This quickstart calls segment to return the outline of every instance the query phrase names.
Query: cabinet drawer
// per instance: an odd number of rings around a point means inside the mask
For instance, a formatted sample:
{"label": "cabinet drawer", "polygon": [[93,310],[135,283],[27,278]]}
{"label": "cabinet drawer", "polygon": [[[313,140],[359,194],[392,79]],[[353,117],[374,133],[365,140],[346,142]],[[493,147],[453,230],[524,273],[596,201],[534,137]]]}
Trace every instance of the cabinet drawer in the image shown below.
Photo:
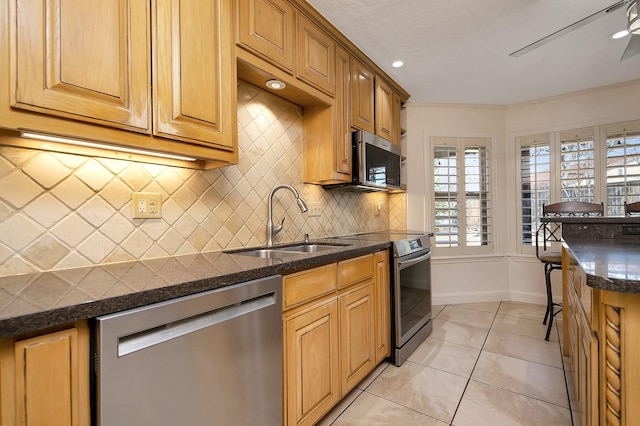
{"label": "cabinet drawer", "polygon": [[331,264],[292,274],[283,277],[283,309],[285,310],[301,304],[323,295],[327,294],[336,290],[337,284],[336,263]]}
{"label": "cabinet drawer", "polygon": [[363,256],[339,262],[338,265],[338,288],[343,288],[364,280],[373,278],[373,254]]}

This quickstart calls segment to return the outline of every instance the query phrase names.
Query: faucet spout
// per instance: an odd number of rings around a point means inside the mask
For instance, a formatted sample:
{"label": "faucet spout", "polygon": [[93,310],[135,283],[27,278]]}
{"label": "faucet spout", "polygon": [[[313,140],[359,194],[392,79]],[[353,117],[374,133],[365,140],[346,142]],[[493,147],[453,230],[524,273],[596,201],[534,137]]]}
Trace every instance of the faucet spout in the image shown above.
{"label": "faucet spout", "polygon": [[287,189],[291,191],[301,212],[305,213],[308,209],[306,204],[298,192],[293,186],[286,184],[279,184],[271,192],[268,199],[268,212],[267,235],[267,246],[269,247],[273,246],[275,235],[283,229],[284,217],[278,226],[274,226],[273,217],[273,197],[276,192],[281,189]]}

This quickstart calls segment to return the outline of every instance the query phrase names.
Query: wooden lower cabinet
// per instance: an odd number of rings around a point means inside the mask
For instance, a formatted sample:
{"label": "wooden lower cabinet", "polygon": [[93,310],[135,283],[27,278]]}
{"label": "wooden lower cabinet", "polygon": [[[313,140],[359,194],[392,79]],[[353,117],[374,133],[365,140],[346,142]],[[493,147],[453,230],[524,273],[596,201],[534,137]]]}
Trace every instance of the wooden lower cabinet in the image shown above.
{"label": "wooden lower cabinet", "polygon": [[374,312],[375,300],[373,282],[370,281],[338,297],[340,318],[340,340],[341,386],[342,394],[345,395],[359,383],[377,365],[376,358],[374,328]]}
{"label": "wooden lower cabinet", "polygon": [[374,271],[375,309],[375,326],[376,364],[381,362],[391,355],[391,349],[390,332],[391,328],[390,305],[390,285],[389,252],[386,250],[375,253],[374,258]]}
{"label": "wooden lower cabinet", "polygon": [[89,329],[85,323],[78,323],[70,327],[46,334],[24,338],[7,338],[0,341],[0,425],[50,426],[79,426],[90,425],[89,385]]}
{"label": "wooden lower cabinet", "polygon": [[285,390],[285,411],[286,425],[313,425],[332,407],[340,400],[339,365],[338,350],[339,346],[338,313],[337,299],[334,295],[315,303],[303,311],[284,318]]}
{"label": "wooden lower cabinet", "polygon": [[[344,396],[374,369],[379,362],[378,339],[387,343],[384,353],[389,349],[390,329],[388,321],[379,322],[382,305],[389,307],[388,294],[377,292],[378,284],[385,280],[388,286],[388,264],[382,259],[388,259],[388,250],[375,255],[370,254],[288,275],[283,278],[284,292],[283,302],[284,352],[284,416],[286,425],[314,425]],[[384,330],[379,329],[379,324],[386,324]],[[387,297],[386,302],[379,297]],[[382,263],[377,265],[376,259]]]}

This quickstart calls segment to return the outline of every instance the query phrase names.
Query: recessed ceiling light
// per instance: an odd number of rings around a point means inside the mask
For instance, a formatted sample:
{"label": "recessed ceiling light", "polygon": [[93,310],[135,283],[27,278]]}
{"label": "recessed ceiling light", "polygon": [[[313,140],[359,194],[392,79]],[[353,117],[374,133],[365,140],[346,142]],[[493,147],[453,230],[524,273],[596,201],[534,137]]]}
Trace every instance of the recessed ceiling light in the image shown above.
{"label": "recessed ceiling light", "polygon": [[611,39],[619,39],[629,35],[629,32],[626,30],[621,30],[623,31],[619,31],[611,35]]}
{"label": "recessed ceiling light", "polygon": [[400,60],[397,60],[392,63],[393,68],[394,67],[397,68],[402,67],[404,63]]}
{"label": "recessed ceiling light", "polygon": [[269,80],[265,83],[268,88],[275,90],[281,90],[285,88],[286,84],[285,83],[281,81],[276,79],[271,79],[273,80]]}

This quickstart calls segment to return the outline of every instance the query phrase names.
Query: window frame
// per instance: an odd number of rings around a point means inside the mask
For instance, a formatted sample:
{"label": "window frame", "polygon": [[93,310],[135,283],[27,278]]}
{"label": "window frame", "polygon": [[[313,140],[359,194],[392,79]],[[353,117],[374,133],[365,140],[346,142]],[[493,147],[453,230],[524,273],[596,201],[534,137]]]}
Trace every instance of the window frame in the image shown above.
{"label": "window frame", "polygon": [[[456,157],[464,156],[465,147],[481,146],[487,150],[488,156],[486,163],[486,167],[488,171],[485,184],[488,185],[486,209],[488,213],[486,223],[487,232],[488,240],[485,245],[466,245],[466,230],[467,215],[464,203],[466,196],[456,198],[458,215],[457,228],[458,243],[465,243],[465,245],[450,247],[436,246],[435,239],[432,248],[435,255],[448,255],[452,256],[461,255],[473,255],[494,254],[496,237],[494,224],[495,218],[495,178],[496,162],[495,138],[491,136],[428,136],[428,152],[429,164],[427,185],[430,193],[429,201],[431,205],[429,219],[429,225],[431,229],[436,230],[436,202],[435,179],[435,147],[440,146],[456,146]],[[464,189],[465,181],[460,179],[464,177],[465,164],[456,163],[457,177],[456,184],[458,188],[455,194],[466,193],[466,189],[459,190],[461,185]]]}
{"label": "window frame", "polygon": [[[525,245],[523,237],[523,196],[522,185],[523,179],[521,159],[521,153],[524,147],[529,145],[533,137],[544,135],[548,135],[550,151],[550,203],[562,201],[562,191],[560,179],[561,151],[562,142],[567,139],[567,135],[574,133],[580,137],[591,131],[593,136],[594,150],[594,198],[592,202],[604,203],[605,212],[608,212],[607,161],[607,139],[621,129],[627,128],[628,133],[640,133],[640,119],[617,123],[589,126],[573,129],[560,130],[545,132],[536,132],[536,134],[520,135],[515,136],[515,159],[517,214],[516,223],[517,229],[517,252],[524,254],[535,254],[535,236],[532,236],[532,245]],[[532,227],[539,222],[533,221]]]}

